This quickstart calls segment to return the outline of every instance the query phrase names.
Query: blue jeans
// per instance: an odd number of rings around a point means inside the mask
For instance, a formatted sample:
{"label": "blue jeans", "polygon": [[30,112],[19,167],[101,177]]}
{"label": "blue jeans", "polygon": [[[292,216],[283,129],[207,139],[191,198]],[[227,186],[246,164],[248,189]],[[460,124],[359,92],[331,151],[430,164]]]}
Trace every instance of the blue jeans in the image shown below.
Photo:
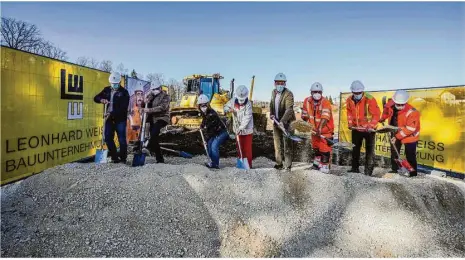
{"label": "blue jeans", "polygon": [[220,160],[219,147],[229,138],[228,131],[224,130],[217,135],[217,136],[210,138],[207,142],[207,146],[208,152],[212,161],[212,166],[217,167],[219,166],[219,158]]}
{"label": "blue jeans", "polygon": [[105,124],[105,141],[108,147],[109,154],[113,160],[118,159],[117,149],[114,140],[114,135],[116,131],[118,137],[118,141],[120,146],[120,152],[119,156],[121,160],[127,160],[127,147],[126,132],[127,122],[126,120],[119,122],[115,122],[109,118]]}

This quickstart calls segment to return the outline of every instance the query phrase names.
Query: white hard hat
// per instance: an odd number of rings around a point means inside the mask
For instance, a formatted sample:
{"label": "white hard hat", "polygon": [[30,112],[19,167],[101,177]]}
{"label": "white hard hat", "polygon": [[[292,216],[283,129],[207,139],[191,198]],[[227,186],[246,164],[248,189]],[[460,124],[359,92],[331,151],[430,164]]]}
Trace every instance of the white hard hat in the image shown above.
{"label": "white hard hat", "polygon": [[239,86],[238,86],[235,92],[235,95],[238,100],[242,102],[244,102],[247,97],[249,92],[246,86],[245,85],[241,85]]}
{"label": "white hard hat", "polygon": [[121,79],[121,77],[120,73],[116,72],[114,72],[110,74],[109,78],[109,82],[112,84],[120,83]]}
{"label": "white hard hat", "polygon": [[356,81],[353,81],[350,88],[351,90],[351,92],[363,92],[365,88],[364,87],[363,83],[358,80],[354,80]]}
{"label": "white hard hat", "polygon": [[406,104],[409,98],[409,93],[407,91],[403,90],[397,90],[394,94],[392,98],[393,101],[397,104],[402,104],[400,105]]}
{"label": "white hard hat", "polygon": [[135,86],[134,92],[141,91],[139,92],[143,92],[143,90],[144,82],[140,81],[138,83],[137,81],[136,88]]}
{"label": "white hard hat", "polygon": [[274,81],[285,81],[286,83],[287,79],[284,73],[278,73],[275,77]]}
{"label": "white hard hat", "polygon": [[322,83],[316,82],[314,83],[313,83],[310,90],[313,91],[323,91],[323,88],[321,84]]}
{"label": "white hard hat", "polygon": [[156,83],[157,82],[153,81],[152,80],[150,88],[151,90],[158,89],[162,86],[161,85]]}
{"label": "white hard hat", "polygon": [[209,100],[208,96],[204,95],[206,94],[202,94],[198,97],[197,104],[197,105],[204,104],[209,102]]}

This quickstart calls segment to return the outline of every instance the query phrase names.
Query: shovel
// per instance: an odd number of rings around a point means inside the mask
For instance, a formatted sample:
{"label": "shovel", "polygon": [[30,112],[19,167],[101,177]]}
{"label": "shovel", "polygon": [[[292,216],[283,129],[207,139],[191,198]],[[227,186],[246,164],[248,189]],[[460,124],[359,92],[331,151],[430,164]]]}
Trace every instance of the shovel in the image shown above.
{"label": "shovel", "polygon": [[[236,135],[235,136],[236,141],[237,140],[238,147],[240,155],[240,158],[237,158],[236,163],[236,167],[242,169],[250,169],[250,166],[248,162],[247,158],[243,158],[241,146],[239,136],[239,134],[238,134]],[[233,112],[232,117],[233,115],[233,123],[235,122],[237,126],[237,123],[238,123],[236,115]],[[237,129],[239,127],[237,127],[235,128]],[[229,136],[233,136],[235,135],[232,135]]]}
{"label": "shovel", "polygon": [[386,133],[387,136],[391,144],[392,150],[393,148],[397,155],[397,157],[398,158],[394,159],[397,164],[399,168],[399,171],[404,175],[409,176],[409,173],[411,173],[415,171],[411,165],[409,164],[407,160],[401,159],[400,154],[396,147],[394,141],[393,143],[388,133]]}
{"label": "shovel", "polygon": [[203,132],[201,128],[199,128],[199,132],[200,132],[204,147],[205,150],[208,158],[209,158],[211,164],[211,159],[209,154],[208,151],[207,144],[205,140]]}
{"label": "shovel", "polygon": [[[140,135],[140,139],[139,146],[136,151],[133,158],[132,166],[135,167],[139,166],[143,166],[145,163],[146,154],[142,152],[143,145],[144,143],[145,136],[146,120],[147,115],[144,111],[143,117],[142,127]],[[145,108],[147,108],[147,101],[145,104]]]}
{"label": "shovel", "polygon": [[181,157],[190,159],[191,157],[192,159],[193,155],[189,153],[182,151],[181,151],[170,149],[164,147],[160,147],[160,149],[172,152],[177,154]]}
{"label": "shovel", "polygon": [[286,137],[294,141],[298,142],[302,142],[303,140],[303,139],[297,136],[293,135],[291,135],[288,131],[287,132],[285,128],[280,125],[278,121],[274,118],[273,119],[274,123],[278,126],[285,136]]}
{"label": "shovel", "polygon": [[97,149],[96,151],[95,158],[95,163],[107,163],[108,151],[107,149],[104,149],[105,139],[105,127],[107,116],[106,118],[107,104],[104,104],[104,109],[103,126],[103,130],[101,142],[101,149]]}

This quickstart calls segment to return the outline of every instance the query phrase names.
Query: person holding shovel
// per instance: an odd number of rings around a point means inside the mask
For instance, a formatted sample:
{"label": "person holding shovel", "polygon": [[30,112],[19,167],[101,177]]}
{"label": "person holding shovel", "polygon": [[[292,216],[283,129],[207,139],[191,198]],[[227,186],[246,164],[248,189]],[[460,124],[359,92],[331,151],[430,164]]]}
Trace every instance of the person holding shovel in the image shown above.
{"label": "person holding shovel", "polygon": [[[417,176],[417,167],[416,150],[420,132],[420,112],[407,103],[410,96],[408,92],[404,90],[397,90],[389,101],[385,105],[383,109],[383,113],[379,122],[382,123],[388,118],[389,125],[397,127],[397,131],[391,135],[391,142],[399,152],[402,144],[404,144],[407,161],[415,171],[409,173],[409,177]],[[397,155],[394,149],[391,149],[391,169],[390,173],[397,173],[399,167],[394,159]]]}
{"label": "person holding shovel", "polygon": [[241,160],[245,157],[248,165],[244,168],[252,168],[252,145],[253,129],[254,127],[253,122],[253,118],[252,105],[248,97],[249,91],[246,86],[240,84],[235,91],[235,98],[232,98],[224,107],[224,113],[233,112],[233,130],[237,136],[236,140],[237,152],[238,156]]}
{"label": "person holding shovel", "polygon": [[332,149],[325,137],[332,140],[334,132],[334,123],[332,115],[332,111],[331,102],[322,96],[323,88],[321,84],[316,82],[310,87],[311,95],[304,100],[301,119],[309,123],[315,129],[312,134],[312,145],[314,156],[313,168],[324,173],[329,173],[329,168]]}
{"label": "person holding shovel", "polygon": [[[94,102],[98,103],[107,104],[107,111],[105,111],[106,116],[105,125],[105,140],[107,144],[110,156],[113,163],[126,163],[127,157],[127,141],[126,134],[128,110],[130,97],[128,91],[120,85],[121,75],[116,72],[112,72],[109,78],[110,86],[105,87],[101,92],[94,97]],[[114,141],[114,136],[115,132],[117,133],[119,145],[120,145],[120,153],[118,154],[115,142]]]}
{"label": "person holding shovel", "polygon": [[[170,96],[166,92],[162,91],[161,85],[153,81],[151,83],[150,91],[146,97],[146,100],[142,102],[141,114],[146,112],[147,120],[150,124],[150,139],[148,145],[150,152],[155,155],[156,163],[164,163],[164,159],[160,147],[159,140],[160,130],[168,124],[170,119],[169,114]],[[148,105],[146,109],[145,107],[146,101]]]}
{"label": "person holding shovel", "polygon": [[210,107],[209,100],[208,96],[202,94],[198,97],[197,104],[202,116],[202,121],[200,127],[201,134],[206,143],[207,143],[206,148],[207,155],[211,161],[205,164],[208,168],[214,168],[219,169],[219,158],[220,160],[219,147],[230,137],[226,129],[224,121],[223,123],[217,112]]}
{"label": "person holding shovel", "polygon": [[292,141],[288,138],[286,138],[282,129],[288,130],[291,123],[296,120],[294,109],[294,97],[292,92],[286,88],[287,79],[284,73],[279,73],[275,76],[274,83],[275,88],[272,92],[270,107],[270,118],[273,122],[273,133],[276,163],[274,167],[276,169],[281,169],[290,170],[292,163]]}
{"label": "person holding shovel", "polygon": [[352,166],[350,172],[359,173],[359,166],[360,152],[363,140],[365,140],[366,157],[364,174],[371,176],[374,170],[375,140],[375,128],[380,118],[380,109],[375,98],[368,93],[364,91],[364,85],[359,81],[357,80],[352,82],[351,88],[352,95],[349,96],[346,101],[346,108],[348,124],[348,128],[352,131],[352,142],[354,146],[352,153]]}

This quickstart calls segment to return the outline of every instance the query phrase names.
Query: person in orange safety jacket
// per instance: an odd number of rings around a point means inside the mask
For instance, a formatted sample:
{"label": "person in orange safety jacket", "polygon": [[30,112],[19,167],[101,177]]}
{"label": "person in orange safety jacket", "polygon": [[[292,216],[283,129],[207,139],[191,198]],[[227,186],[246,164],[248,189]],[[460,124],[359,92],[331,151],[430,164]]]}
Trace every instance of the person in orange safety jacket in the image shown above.
{"label": "person in orange safety jacket", "polygon": [[374,129],[379,121],[381,112],[375,98],[368,93],[364,91],[364,85],[359,81],[357,80],[351,83],[351,89],[352,95],[347,98],[346,103],[346,109],[349,129],[352,131],[352,142],[354,145],[352,153],[352,159],[351,170],[348,172],[360,172],[359,167],[360,151],[362,144],[364,138],[365,144],[366,156],[364,174],[371,176],[374,168],[375,142],[375,133]]}
{"label": "person in orange safety jacket", "polygon": [[[408,163],[412,166],[415,171],[410,173],[410,176],[417,176],[417,169],[416,150],[420,132],[420,113],[414,107],[407,103],[410,96],[406,90],[397,90],[392,97],[384,106],[382,116],[379,122],[382,123],[387,119],[389,124],[393,126],[398,127],[397,132],[391,135],[392,141],[395,145],[397,150],[400,151],[402,143],[404,144],[405,152]],[[397,173],[398,170],[398,166],[394,159],[395,159],[397,155],[393,149],[391,149],[391,169],[390,173]]]}
{"label": "person in orange safety jacket", "polygon": [[312,135],[312,144],[314,156],[313,168],[324,173],[329,173],[330,167],[330,161],[332,149],[327,142],[322,136],[332,139],[334,132],[334,123],[332,114],[331,102],[322,96],[323,88],[321,84],[316,81],[311,87],[311,96],[304,99],[302,114],[301,118],[313,126],[314,132]]}

